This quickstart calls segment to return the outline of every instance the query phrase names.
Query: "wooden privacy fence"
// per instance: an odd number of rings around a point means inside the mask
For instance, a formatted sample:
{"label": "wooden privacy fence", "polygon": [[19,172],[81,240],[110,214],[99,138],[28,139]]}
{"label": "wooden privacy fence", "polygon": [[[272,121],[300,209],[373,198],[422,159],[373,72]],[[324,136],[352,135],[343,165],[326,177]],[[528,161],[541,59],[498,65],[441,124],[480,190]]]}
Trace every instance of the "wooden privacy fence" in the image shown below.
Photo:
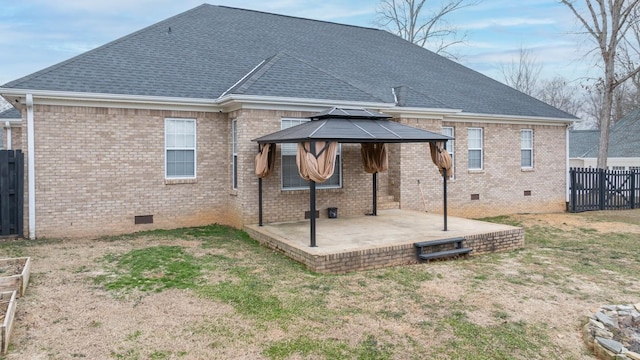
{"label": "wooden privacy fence", "polygon": [[22,238],[23,234],[23,219],[24,157],[21,150],[0,150],[0,236],[16,235]]}
{"label": "wooden privacy fence", "polygon": [[635,170],[625,171],[597,169],[598,168],[570,168],[570,197],[568,207],[569,212],[578,212],[600,210],[633,209],[640,208],[640,171]]}

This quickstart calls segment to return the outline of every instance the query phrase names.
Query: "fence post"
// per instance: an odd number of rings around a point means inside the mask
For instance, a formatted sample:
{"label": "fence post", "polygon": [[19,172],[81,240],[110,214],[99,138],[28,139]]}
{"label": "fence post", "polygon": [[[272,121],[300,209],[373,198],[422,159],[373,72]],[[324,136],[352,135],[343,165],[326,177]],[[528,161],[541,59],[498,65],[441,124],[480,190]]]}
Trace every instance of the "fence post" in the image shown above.
{"label": "fence post", "polygon": [[606,183],[605,179],[606,171],[605,169],[598,169],[598,175],[599,197],[599,207],[600,211],[605,209],[606,189]]}
{"label": "fence post", "polygon": [[574,168],[570,168],[570,206],[569,208],[570,212],[576,212],[576,202],[577,198],[576,181],[576,169]]}
{"label": "fence post", "polygon": [[630,195],[631,209],[635,209],[635,198],[636,186],[635,182],[636,174],[635,170],[631,170],[630,173]]}

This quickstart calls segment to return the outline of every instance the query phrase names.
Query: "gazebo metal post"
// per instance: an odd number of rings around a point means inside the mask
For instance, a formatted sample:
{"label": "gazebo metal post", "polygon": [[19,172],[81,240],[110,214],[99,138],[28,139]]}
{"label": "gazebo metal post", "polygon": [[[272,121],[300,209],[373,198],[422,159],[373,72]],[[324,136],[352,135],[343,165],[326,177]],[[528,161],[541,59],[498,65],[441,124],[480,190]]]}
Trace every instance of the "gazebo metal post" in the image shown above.
{"label": "gazebo metal post", "polygon": [[374,172],[373,175],[373,197],[372,214],[373,216],[377,216],[377,172]]}
{"label": "gazebo metal post", "polygon": [[[259,206],[258,210],[259,212],[259,226],[263,226],[263,188],[262,177],[259,177],[259,184],[258,182],[259,188],[259,192],[258,196]],[[258,144],[258,151],[260,152],[261,148],[261,144]]]}
{"label": "gazebo metal post", "polygon": [[[315,181],[311,180],[310,183],[310,247],[316,247],[316,185]],[[310,145],[310,149],[311,153],[315,158],[316,154],[316,148],[315,150],[316,142],[311,140]]]}
{"label": "gazebo metal post", "polygon": [[260,176],[258,180],[259,184],[259,200],[259,226],[263,226],[263,180]]}
{"label": "gazebo metal post", "polygon": [[443,168],[443,190],[444,194],[443,198],[444,202],[444,230],[442,231],[448,231],[447,224],[447,177],[448,173],[446,169],[447,168]]}

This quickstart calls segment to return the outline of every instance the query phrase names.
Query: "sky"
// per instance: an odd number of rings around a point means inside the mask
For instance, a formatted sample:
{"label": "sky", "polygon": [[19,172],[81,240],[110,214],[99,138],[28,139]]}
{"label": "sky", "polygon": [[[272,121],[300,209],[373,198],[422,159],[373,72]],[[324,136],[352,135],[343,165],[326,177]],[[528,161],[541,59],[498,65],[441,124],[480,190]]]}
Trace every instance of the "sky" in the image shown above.
{"label": "sky", "polygon": [[[204,0],[0,0],[0,85],[60,62],[167,18],[200,5]],[[591,45],[576,33],[578,25],[568,8],[554,0],[483,0],[481,4],[455,12],[446,20],[467,34],[465,43],[455,49],[462,64],[497,80],[503,81],[502,68],[517,60],[520,49],[527,49],[542,68],[542,78],[561,76],[570,81],[578,81],[594,73],[593,60],[583,57]],[[376,27],[376,10],[380,0],[211,0],[211,5],[222,5],[367,27]]]}

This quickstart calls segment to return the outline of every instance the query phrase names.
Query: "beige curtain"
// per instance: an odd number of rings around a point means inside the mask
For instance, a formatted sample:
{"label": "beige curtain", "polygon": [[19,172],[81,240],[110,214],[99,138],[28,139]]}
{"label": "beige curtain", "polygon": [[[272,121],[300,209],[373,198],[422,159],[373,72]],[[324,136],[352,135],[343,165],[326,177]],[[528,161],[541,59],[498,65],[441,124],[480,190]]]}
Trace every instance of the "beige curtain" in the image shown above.
{"label": "beige curtain", "polygon": [[385,143],[361,143],[361,153],[363,165],[365,172],[370,173],[378,173],[386,171],[388,168],[388,162],[387,147]]}
{"label": "beige curtain", "polygon": [[438,168],[441,175],[444,175],[444,171],[446,171],[446,176],[451,178],[452,172],[452,163],[451,158],[447,151],[444,147],[444,142],[430,142],[430,147],[431,157],[433,162]]}
{"label": "beige curtain", "polygon": [[315,156],[312,154],[309,142],[298,143],[298,148],[296,160],[300,175],[305,181],[313,181],[317,183],[321,183],[329,179],[334,174],[335,160],[338,146],[337,142],[327,142],[319,141],[315,143]]}
{"label": "beige curtain", "polygon": [[269,176],[272,172],[274,168],[276,148],[276,144],[259,144],[259,152],[255,158],[255,169],[256,175],[260,178],[264,178]]}

